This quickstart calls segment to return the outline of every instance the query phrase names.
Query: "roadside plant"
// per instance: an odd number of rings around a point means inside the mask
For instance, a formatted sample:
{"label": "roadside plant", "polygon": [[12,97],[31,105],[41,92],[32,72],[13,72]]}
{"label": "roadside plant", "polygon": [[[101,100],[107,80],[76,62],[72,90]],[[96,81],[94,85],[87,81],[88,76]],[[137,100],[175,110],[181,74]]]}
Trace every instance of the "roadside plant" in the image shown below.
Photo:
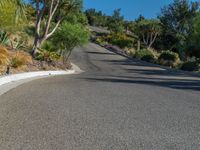
{"label": "roadside plant", "polygon": [[178,54],[174,52],[167,50],[169,51],[163,51],[160,55],[158,59],[158,63],[165,66],[174,67],[178,66],[179,62],[180,64],[180,59]]}
{"label": "roadside plant", "polygon": [[182,64],[181,69],[185,71],[199,71],[200,67],[200,61],[195,59],[191,59],[187,61]]}
{"label": "roadside plant", "polygon": [[23,67],[27,65],[32,63],[32,57],[31,56],[26,54],[26,53],[18,51],[16,51],[16,53],[12,56],[11,57],[10,66],[14,68],[18,68]]}
{"label": "roadside plant", "polygon": [[137,50],[135,56],[135,57],[144,61],[150,62],[154,63],[156,59],[156,57],[153,51],[149,49],[140,49],[142,50]]}
{"label": "roadside plant", "polygon": [[49,63],[53,63],[51,62],[56,61],[60,59],[60,55],[56,52],[46,50],[42,49],[39,51],[38,52],[35,58],[40,61],[45,61]]}
{"label": "roadside plant", "polygon": [[89,33],[83,26],[79,24],[74,24],[76,25],[66,22],[64,22],[57,31],[52,39],[53,43],[59,48],[59,51],[62,57],[63,61],[63,63],[66,63],[68,60],[71,54],[73,49],[78,46],[81,46],[87,43],[89,39]]}
{"label": "roadside plant", "polygon": [[7,34],[8,33],[2,30],[0,30],[0,44],[3,45],[9,45],[10,43],[9,35]]}

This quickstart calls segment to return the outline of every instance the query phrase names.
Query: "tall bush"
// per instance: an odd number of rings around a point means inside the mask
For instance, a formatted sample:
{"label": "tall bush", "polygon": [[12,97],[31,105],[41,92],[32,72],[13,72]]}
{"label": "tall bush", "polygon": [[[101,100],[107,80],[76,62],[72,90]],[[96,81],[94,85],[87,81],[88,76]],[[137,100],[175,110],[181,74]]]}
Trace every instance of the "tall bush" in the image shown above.
{"label": "tall bush", "polygon": [[78,24],[75,25],[67,22],[66,22],[61,25],[61,26],[55,34],[52,40],[53,40],[54,44],[57,46],[60,51],[63,58],[63,62],[65,63],[68,59],[71,54],[72,50],[77,46],[80,46],[88,42],[89,38],[89,33],[82,25]]}

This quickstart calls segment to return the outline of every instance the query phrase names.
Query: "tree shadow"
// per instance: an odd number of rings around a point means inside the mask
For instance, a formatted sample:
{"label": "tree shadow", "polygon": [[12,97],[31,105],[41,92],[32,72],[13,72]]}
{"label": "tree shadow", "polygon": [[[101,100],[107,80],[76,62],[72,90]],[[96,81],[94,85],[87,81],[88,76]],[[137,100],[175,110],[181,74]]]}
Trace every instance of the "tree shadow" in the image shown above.
{"label": "tree shadow", "polygon": [[86,52],[89,54],[94,54],[107,55],[117,55],[113,53],[101,52]]}
{"label": "tree shadow", "polygon": [[105,82],[118,83],[133,84],[137,84],[148,85],[164,87],[176,89],[191,90],[193,90],[200,91],[200,81],[198,80],[191,80],[183,79],[185,80],[179,79],[172,79],[154,78],[138,77],[116,76],[101,76],[103,77],[98,76],[97,78],[89,77],[91,78],[82,78],[88,81],[99,82]]}

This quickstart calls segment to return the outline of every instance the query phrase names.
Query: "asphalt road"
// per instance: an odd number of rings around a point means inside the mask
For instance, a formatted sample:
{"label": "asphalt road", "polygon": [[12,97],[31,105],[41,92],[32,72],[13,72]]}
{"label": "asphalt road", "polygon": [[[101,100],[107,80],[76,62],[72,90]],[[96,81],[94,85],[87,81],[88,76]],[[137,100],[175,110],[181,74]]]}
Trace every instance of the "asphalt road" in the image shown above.
{"label": "asphalt road", "polygon": [[183,73],[179,71],[168,70],[135,60],[131,61],[93,44],[89,44],[83,48],[76,49],[72,58],[73,62],[86,72],[76,75],[51,77],[44,79],[39,79],[22,85],[1,96],[0,97],[0,150],[200,150],[200,78]]}

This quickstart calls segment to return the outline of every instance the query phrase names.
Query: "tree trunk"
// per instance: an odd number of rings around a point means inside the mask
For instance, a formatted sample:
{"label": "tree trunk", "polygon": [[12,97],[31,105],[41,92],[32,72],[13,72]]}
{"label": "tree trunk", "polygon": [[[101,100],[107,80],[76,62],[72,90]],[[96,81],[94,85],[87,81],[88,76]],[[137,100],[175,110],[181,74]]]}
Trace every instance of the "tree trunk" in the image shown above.
{"label": "tree trunk", "polygon": [[139,39],[137,42],[138,43],[137,46],[137,50],[140,50],[140,46],[141,44]]}
{"label": "tree trunk", "polygon": [[38,52],[38,47],[39,49],[41,45],[43,41],[43,40],[37,37],[35,37],[34,43],[31,54],[35,57]]}

